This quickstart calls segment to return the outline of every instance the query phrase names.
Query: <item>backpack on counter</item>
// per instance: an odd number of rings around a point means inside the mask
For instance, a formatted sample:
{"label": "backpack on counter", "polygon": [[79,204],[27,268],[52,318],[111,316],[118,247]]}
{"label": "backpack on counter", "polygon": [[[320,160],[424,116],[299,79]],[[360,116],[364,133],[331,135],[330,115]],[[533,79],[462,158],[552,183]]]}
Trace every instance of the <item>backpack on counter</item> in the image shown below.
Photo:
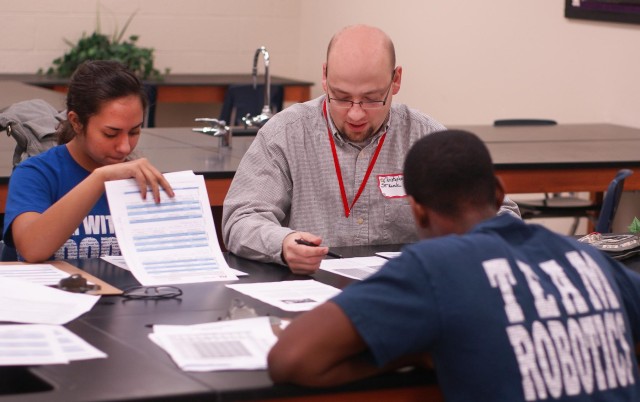
{"label": "backpack on counter", "polygon": [[38,154],[58,144],[57,143],[55,133],[57,127],[60,122],[66,119],[66,111],[59,112],[51,105],[45,101],[40,99],[34,99],[15,103],[0,113],[0,130],[6,131],[8,136],[13,137],[17,143],[14,151],[13,162],[14,167],[27,158]]}

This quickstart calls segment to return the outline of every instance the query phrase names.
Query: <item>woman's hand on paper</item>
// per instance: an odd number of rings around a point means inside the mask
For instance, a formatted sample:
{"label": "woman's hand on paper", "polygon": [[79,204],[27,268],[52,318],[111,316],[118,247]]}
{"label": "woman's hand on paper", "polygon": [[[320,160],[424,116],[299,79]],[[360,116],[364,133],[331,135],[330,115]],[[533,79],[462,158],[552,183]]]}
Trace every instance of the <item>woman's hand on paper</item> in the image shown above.
{"label": "woman's hand on paper", "polygon": [[150,188],[153,198],[156,203],[160,203],[160,189],[162,188],[169,197],[174,197],[174,192],[170,185],[161,173],[145,158],[138,159],[126,162],[103,166],[97,169],[103,175],[105,183],[107,181],[133,178],[137,182],[142,198],[146,199],[148,189]]}

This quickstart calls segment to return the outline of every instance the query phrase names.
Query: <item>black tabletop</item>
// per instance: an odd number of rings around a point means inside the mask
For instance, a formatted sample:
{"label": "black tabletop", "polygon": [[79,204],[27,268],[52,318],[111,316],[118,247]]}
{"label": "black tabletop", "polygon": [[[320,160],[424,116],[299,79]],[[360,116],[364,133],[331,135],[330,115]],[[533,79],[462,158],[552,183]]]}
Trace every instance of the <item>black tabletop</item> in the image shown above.
{"label": "black tabletop", "polygon": [[[0,372],[6,380],[0,380],[0,401],[47,401],[158,400],[175,398],[181,400],[250,400],[324,394],[332,394],[364,390],[397,389],[402,387],[436,385],[434,372],[421,370],[390,374],[357,382],[347,386],[325,389],[313,389],[289,385],[273,385],[265,370],[211,372],[198,373],[181,371],[164,351],[147,338],[154,324],[172,324],[183,325],[216,321],[228,318],[230,308],[238,299],[261,316],[294,317],[295,313],[286,312],[265,304],[225,287],[225,282],[178,285],[184,293],[180,298],[154,301],[128,300],[119,296],[102,297],[92,310],[65,326],[108,355],[108,359],[98,359],[71,362],[67,365],[51,365],[23,368],[3,368]],[[273,264],[256,263],[226,253],[227,264],[250,274],[237,281],[241,283],[296,280],[310,280],[309,276],[294,275],[287,268]],[[139,284],[130,272],[117,268],[101,259],[68,261],[119,288],[125,288]],[[313,276],[316,280],[342,288],[353,281],[322,271]],[[374,248],[344,248],[339,250],[344,256],[372,255]],[[397,251],[400,246],[386,246],[385,251]],[[41,390],[37,392],[14,393],[21,388],[25,391]]]}
{"label": "black tabletop", "polygon": [[[181,298],[154,301],[128,300],[119,296],[102,297],[92,310],[65,326],[99,349],[108,354],[108,358],[73,362],[67,365],[50,365],[24,368],[16,367],[0,368],[0,401],[57,401],[214,400],[227,401],[295,397],[301,398],[323,395],[332,400],[355,391],[376,391],[387,390],[392,392],[409,387],[438,387],[434,371],[418,370],[388,374],[360,381],[346,386],[323,389],[315,389],[290,385],[273,385],[265,370],[209,372],[182,372],[164,351],[149,340],[148,336],[154,324],[172,324],[183,325],[217,321],[227,319],[232,305],[239,300],[258,314],[292,319],[295,315],[265,304],[225,287],[225,282],[178,285],[183,291]],[[285,267],[251,261],[226,253],[225,257],[229,266],[247,272],[249,276],[239,278],[239,283],[298,280],[310,280],[309,276],[294,275]],[[139,284],[131,273],[97,258],[70,262],[121,289]],[[398,244],[389,246],[345,247],[332,249],[346,257],[369,256],[379,251],[397,251],[402,248]],[[312,278],[342,289],[354,281],[320,270]],[[622,261],[628,268],[640,272],[640,255]]]}

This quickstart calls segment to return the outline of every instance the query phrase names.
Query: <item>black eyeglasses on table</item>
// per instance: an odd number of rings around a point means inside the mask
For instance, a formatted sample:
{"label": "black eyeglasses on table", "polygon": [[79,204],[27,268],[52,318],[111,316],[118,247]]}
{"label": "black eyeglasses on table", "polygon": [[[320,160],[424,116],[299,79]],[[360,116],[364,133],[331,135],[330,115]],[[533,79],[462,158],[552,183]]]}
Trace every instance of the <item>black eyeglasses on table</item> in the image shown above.
{"label": "black eyeglasses on table", "polygon": [[134,286],[124,290],[122,296],[131,300],[136,299],[151,300],[168,299],[175,298],[184,294],[180,288],[173,286]]}

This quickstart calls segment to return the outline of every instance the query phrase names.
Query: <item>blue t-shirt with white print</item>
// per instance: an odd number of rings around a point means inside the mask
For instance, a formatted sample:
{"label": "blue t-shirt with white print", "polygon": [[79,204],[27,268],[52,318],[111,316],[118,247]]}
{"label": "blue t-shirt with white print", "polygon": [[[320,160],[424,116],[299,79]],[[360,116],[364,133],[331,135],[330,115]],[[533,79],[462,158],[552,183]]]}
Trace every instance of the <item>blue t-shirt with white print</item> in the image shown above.
{"label": "blue t-shirt with white print", "polygon": [[401,255],[390,261],[378,272],[367,279],[349,286],[332,300],[344,311],[368,346],[376,363],[381,366],[404,355],[429,352],[433,357],[440,386],[447,401],[640,401],[640,383],[634,345],[640,340],[640,276],[592,247],[554,233],[539,225],[530,225],[507,215],[501,215],[481,223],[468,233],[427,240],[405,247]]}
{"label": "blue t-shirt with white print", "polygon": [[[17,166],[10,177],[8,196],[6,206],[3,236],[6,243],[13,246],[13,240],[7,232],[14,219],[19,215],[26,212],[35,212],[42,213],[87,177],[90,173],[78,164],[71,156],[65,144],[52,148],[36,156],[26,159]],[[57,259],[96,258],[106,255],[120,255],[120,249],[117,242],[108,204],[104,193],[73,234],[65,243],[50,259]]]}

